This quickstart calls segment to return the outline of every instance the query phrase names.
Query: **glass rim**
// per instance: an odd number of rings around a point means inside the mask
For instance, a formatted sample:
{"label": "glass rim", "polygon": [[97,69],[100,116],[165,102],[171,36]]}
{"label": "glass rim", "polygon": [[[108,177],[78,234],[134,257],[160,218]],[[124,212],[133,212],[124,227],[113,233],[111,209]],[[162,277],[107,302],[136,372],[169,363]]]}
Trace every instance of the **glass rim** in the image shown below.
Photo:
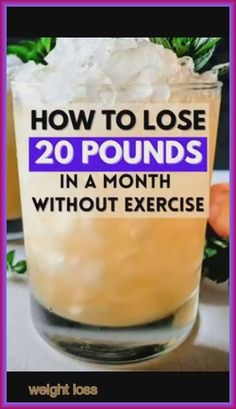
{"label": "glass rim", "polygon": [[183,89],[196,90],[200,90],[221,89],[223,86],[223,82],[218,80],[210,82],[192,82],[174,83],[174,82],[170,84],[170,88]]}
{"label": "glass rim", "polygon": [[[218,80],[210,82],[177,82],[169,83],[167,82],[150,84],[154,87],[157,85],[169,85],[170,88],[189,89],[193,90],[196,89],[202,90],[207,89],[213,89],[222,88],[223,84],[223,82]],[[12,84],[20,84],[30,86],[34,86],[39,85],[43,82],[41,81],[30,81],[15,79],[13,79],[9,82]],[[87,83],[81,84],[77,83],[76,86],[78,87],[95,88],[104,86],[104,87],[108,86],[112,86],[112,84],[103,84],[93,85],[85,84]],[[147,85],[148,84],[134,83],[133,84],[129,84],[128,87],[137,86],[142,86],[146,87]],[[120,87],[120,89],[124,88],[128,85],[124,85]]]}

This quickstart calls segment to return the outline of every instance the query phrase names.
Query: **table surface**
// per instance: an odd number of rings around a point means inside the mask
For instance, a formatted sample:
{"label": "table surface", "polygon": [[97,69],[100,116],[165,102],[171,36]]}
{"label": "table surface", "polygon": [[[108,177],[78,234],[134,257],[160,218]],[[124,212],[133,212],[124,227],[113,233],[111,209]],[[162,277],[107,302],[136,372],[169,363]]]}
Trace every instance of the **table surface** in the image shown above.
{"label": "table surface", "polygon": [[[205,279],[202,285],[200,296],[199,316],[191,335],[179,348],[163,357],[146,361],[142,363],[119,366],[115,366],[115,370],[128,370],[134,371],[138,370],[151,371],[224,371],[229,369],[229,308],[228,283],[217,285]],[[12,371],[108,371],[114,367],[90,363],[67,356],[48,345],[37,333],[32,323],[30,315],[30,302],[27,278],[23,276],[12,276],[8,279],[7,292],[7,370]],[[25,258],[23,241],[9,241],[7,249],[16,249],[16,259]],[[230,174],[226,171],[216,171],[213,175],[213,183],[222,182],[228,182]]]}

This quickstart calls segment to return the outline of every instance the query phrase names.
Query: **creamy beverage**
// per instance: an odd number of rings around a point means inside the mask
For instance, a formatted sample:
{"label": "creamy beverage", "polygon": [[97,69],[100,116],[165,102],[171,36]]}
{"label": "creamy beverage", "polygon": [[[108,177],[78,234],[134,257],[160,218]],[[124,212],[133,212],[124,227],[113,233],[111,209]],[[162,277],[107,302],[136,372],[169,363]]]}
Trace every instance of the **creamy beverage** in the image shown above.
{"label": "creamy beverage", "polygon": [[[47,58],[48,66],[34,68],[28,65],[18,76],[14,88],[15,116],[26,251],[31,291],[35,300],[47,311],[60,317],[77,323],[109,327],[128,327],[149,324],[173,316],[172,326],[187,328],[192,325],[196,317],[201,266],[203,253],[206,218],[102,218],[81,216],[79,212],[72,216],[61,212],[47,213],[36,212],[30,201],[36,190],[40,193],[47,192],[55,185],[58,175],[54,172],[46,172],[29,175],[27,164],[28,156],[27,139],[29,135],[27,126],[29,107],[35,104],[46,104],[63,103],[69,108],[71,104],[101,100],[109,106],[110,101],[131,103],[144,102],[170,104],[174,102],[189,103],[207,103],[209,107],[209,166],[212,171],[220,105],[220,86],[213,73],[194,74],[192,59],[188,58],[178,59],[172,51],[150,43],[148,39],[57,39],[57,45]],[[28,79],[29,83],[27,89],[20,84]]]}

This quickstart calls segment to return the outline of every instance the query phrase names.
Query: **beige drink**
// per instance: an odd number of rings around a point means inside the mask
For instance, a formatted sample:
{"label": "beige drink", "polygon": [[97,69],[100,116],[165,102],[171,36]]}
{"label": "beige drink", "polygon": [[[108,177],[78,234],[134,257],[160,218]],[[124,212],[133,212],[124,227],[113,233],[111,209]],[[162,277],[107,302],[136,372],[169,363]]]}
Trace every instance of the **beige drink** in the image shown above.
{"label": "beige drink", "polygon": [[19,190],[18,171],[17,167],[16,148],[15,135],[13,114],[12,99],[12,95],[10,91],[7,94],[7,220],[19,219],[21,216],[20,195]]}
{"label": "beige drink", "polygon": [[[37,300],[49,310],[63,317],[78,322],[96,325],[115,326],[125,326],[143,324],[164,318],[174,313],[192,297],[198,290],[203,250],[206,219],[199,218],[157,219],[102,219],[85,217],[78,214],[73,216],[60,213],[37,213],[32,205],[31,199],[36,193],[50,195],[50,191],[57,183],[58,175],[54,173],[40,173],[29,176],[26,164],[27,160],[26,130],[28,117],[24,117],[24,106],[21,110],[16,106],[16,127],[20,167],[21,189],[24,216],[24,228],[31,289]],[[190,89],[173,94],[173,100],[179,97],[196,102],[209,103],[210,111],[210,166],[212,170],[219,111],[220,97],[217,83],[212,89],[209,85],[196,90]],[[189,315],[186,320],[191,321],[193,317]],[[42,245],[45,250],[42,257]],[[192,315],[196,312],[193,308]]]}

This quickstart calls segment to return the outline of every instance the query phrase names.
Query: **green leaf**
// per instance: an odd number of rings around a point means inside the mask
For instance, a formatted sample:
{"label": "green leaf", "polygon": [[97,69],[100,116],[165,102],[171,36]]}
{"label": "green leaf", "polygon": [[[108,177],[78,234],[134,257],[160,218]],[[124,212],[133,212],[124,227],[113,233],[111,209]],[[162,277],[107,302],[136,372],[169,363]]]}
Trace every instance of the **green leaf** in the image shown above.
{"label": "green leaf", "polygon": [[195,71],[199,71],[205,66],[212,56],[215,50],[215,47],[212,48],[208,50],[209,51],[203,54],[198,57],[194,56],[194,61]]}
{"label": "green leaf", "polygon": [[154,43],[163,45],[166,48],[171,49],[175,52],[178,57],[189,56],[193,58],[195,66],[195,71],[198,71],[203,68],[205,64],[209,61],[215,50],[216,44],[222,39],[219,37],[167,37],[151,37],[150,40]]}
{"label": "green leaf", "polygon": [[46,64],[45,58],[49,52],[53,49],[56,43],[56,38],[52,37],[45,38],[43,37],[36,41],[24,40],[15,45],[8,45],[7,50],[7,54],[12,54],[16,55],[24,62],[33,61],[37,64],[41,63],[42,64]]}
{"label": "green leaf", "polygon": [[216,254],[217,252],[217,250],[212,248],[206,248],[204,252],[204,257],[207,258],[212,256]]}
{"label": "green leaf", "polygon": [[213,244],[222,248],[226,248],[229,244],[229,243],[227,239],[223,239],[221,240],[217,238],[213,238],[212,241],[212,243],[215,243]]}
{"label": "green leaf", "polygon": [[171,49],[171,44],[168,39],[169,38],[161,37],[153,37],[149,39],[154,43],[159,45],[163,45],[166,49],[167,48]]}
{"label": "green leaf", "polygon": [[215,50],[216,44],[222,39],[220,38],[207,38],[203,41],[199,41],[196,43],[195,41],[195,49],[193,53],[192,57],[194,60],[195,66],[195,70],[198,71],[203,68],[210,59],[212,56]]}
{"label": "green leaf", "polygon": [[204,55],[205,54],[209,52],[209,50],[214,49],[215,49],[216,44],[222,39],[220,37],[216,38],[209,38],[205,39],[204,43],[199,43],[199,41],[195,47],[194,57],[197,58]]}
{"label": "green leaf", "polygon": [[14,264],[15,254],[15,250],[12,250],[7,252],[7,258],[6,256],[7,262],[7,271],[10,272],[15,272],[19,274],[22,274],[26,272],[27,268],[27,264],[25,260],[23,260],[19,261]]}
{"label": "green leaf", "polygon": [[37,41],[25,40],[20,40],[18,44],[25,47],[26,48],[28,49],[26,50],[31,50],[35,48],[36,42]]}
{"label": "green leaf", "polygon": [[13,268],[15,273],[21,274],[25,273],[27,269],[27,264],[25,260],[20,260],[22,261],[17,262],[14,266]]}
{"label": "green leaf", "polygon": [[28,60],[28,51],[27,47],[26,47],[22,45],[8,45],[7,48],[7,54],[11,54],[15,55],[20,58],[23,62],[27,62]]}
{"label": "green leaf", "polygon": [[191,45],[191,38],[188,38],[176,37],[172,39],[172,47],[175,52],[178,56],[179,57],[190,54],[189,53],[189,52]]}
{"label": "green leaf", "polygon": [[43,52],[47,54],[46,55],[54,48],[55,44],[55,38],[51,37],[41,37],[38,42],[38,46],[40,50],[41,48]]}
{"label": "green leaf", "polygon": [[28,57],[29,62],[30,60],[33,61],[38,64],[39,63],[43,63],[43,58],[38,52],[36,48],[35,48],[30,51],[29,50]]}
{"label": "green leaf", "polygon": [[12,251],[8,251],[7,254],[7,269],[8,271],[11,270],[14,260],[15,256],[15,250],[10,250]]}

